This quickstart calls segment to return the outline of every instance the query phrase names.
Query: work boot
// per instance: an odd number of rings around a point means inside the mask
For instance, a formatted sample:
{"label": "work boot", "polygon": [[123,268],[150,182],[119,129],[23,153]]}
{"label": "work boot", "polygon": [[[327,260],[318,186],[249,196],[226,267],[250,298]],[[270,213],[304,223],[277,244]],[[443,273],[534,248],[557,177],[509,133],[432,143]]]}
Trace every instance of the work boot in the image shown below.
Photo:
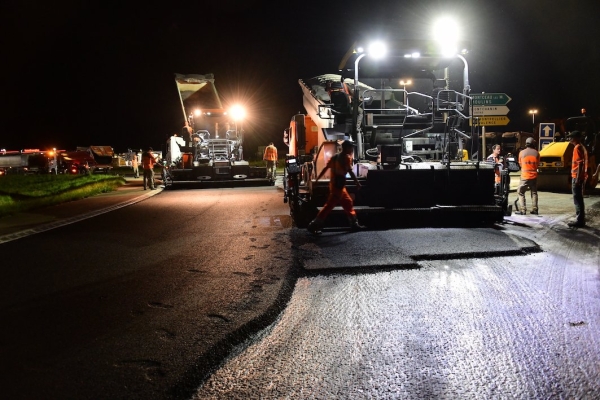
{"label": "work boot", "polygon": [[308,231],[313,234],[318,234],[322,233],[322,228],[324,224],[324,220],[317,218],[316,218],[310,222],[307,228]]}
{"label": "work boot", "polygon": [[356,216],[354,216],[349,218],[350,226],[350,227],[353,231],[365,229],[365,226],[361,225],[358,221]]}
{"label": "work boot", "polygon": [[538,210],[532,210],[530,213],[530,214],[537,215],[538,215]]}

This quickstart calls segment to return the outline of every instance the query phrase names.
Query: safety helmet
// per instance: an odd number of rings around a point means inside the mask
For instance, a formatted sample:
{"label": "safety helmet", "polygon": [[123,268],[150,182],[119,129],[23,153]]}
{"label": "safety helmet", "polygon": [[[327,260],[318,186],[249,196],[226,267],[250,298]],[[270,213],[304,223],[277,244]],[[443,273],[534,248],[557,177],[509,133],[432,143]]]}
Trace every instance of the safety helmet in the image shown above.
{"label": "safety helmet", "polygon": [[525,142],[527,146],[528,146],[532,145],[531,146],[535,143],[535,139],[531,137],[530,137],[526,139],[526,142]]}

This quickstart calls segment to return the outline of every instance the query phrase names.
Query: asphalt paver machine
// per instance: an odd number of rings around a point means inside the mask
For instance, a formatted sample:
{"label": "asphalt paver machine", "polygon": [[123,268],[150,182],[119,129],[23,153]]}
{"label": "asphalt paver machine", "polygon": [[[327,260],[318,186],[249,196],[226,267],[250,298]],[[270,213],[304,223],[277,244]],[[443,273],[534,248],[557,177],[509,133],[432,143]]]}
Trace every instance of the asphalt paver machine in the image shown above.
{"label": "asphalt paver machine", "polygon": [[[471,124],[471,100],[467,61],[463,54],[448,56],[441,54],[432,42],[400,40],[389,44],[385,58],[377,59],[361,51],[357,43],[347,52],[339,66],[337,74],[326,74],[299,81],[306,113],[292,116],[290,125],[284,132],[284,141],[288,146],[284,182],[284,202],[289,203],[291,215],[296,226],[305,227],[325,203],[328,193],[328,174],[316,183],[315,179],[331,157],[338,152],[342,141],[349,140],[355,144],[354,171],[362,185],[359,191],[349,179],[347,186],[361,222],[371,227],[400,226],[405,225],[488,224],[501,221],[508,212],[508,190],[495,189],[494,165],[478,160],[479,133],[476,124]],[[328,225],[345,224],[345,220],[329,217]]]}
{"label": "asphalt paver machine", "polygon": [[163,168],[162,177],[166,187],[185,184],[204,186],[221,185],[234,186],[253,185],[272,185],[273,181],[267,177],[266,167],[251,166],[243,157],[243,132],[239,127],[236,107],[225,108],[217,91],[213,74],[199,75],[195,74],[189,75],[176,74],[175,79],[181,103],[184,124],[181,135],[174,135],[168,138],[166,157]]}

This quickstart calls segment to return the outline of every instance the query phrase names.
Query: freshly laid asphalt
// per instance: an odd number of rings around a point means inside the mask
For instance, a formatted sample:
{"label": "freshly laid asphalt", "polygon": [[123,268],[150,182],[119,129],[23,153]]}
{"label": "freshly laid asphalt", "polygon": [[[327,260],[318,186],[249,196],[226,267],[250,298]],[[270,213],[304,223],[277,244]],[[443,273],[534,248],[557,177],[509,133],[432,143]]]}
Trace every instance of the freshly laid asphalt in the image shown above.
{"label": "freshly laid asphalt", "polygon": [[[482,229],[464,230],[460,232],[464,246],[455,246],[457,233],[452,229],[436,229],[437,243],[426,242],[431,236],[431,229],[419,229],[357,232],[351,235],[338,231],[326,232],[317,238],[309,234],[304,230],[292,229],[291,234],[296,244],[296,254],[304,270],[309,274],[319,272],[327,274],[337,270],[382,267],[388,266],[393,268],[414,267],[420,260],[435,259],[458,258],[474,256],[499,256],[516,252],[534,252],[538,250],[536,244],[530,240],[505,234],[501,231],[492,229]],[[158,185],[156,190],[143,190],[142,180],[126,177],[126,184],[111,192],[84,199],[46,208],[18,214],[0,219],[0,244],[69,224],[118,209],[144,200],[161,192],[163,188]],[[347,258],[337,256],[335,264],[332,261],[340,240],[354,250],[347,254]],[[485,241],[494,240],[497,254],[492,254],[485,250]],[[381,243],[381,249],[361,247],[367,240],[371,243]],[[508,218],[518,222],[528,220],[531,216]],[[211,368],[218,364],[218,360],[213,360],[204,372],[208,372]],[[268,312],[264,310],[253,310],[258,317]],[[511,189],[515,189],[519,179],[513,179]],[[423,242],[431,244],[425,247],[416,245]],[[273,305],[281,299],[274,295]],[[221,332],[223,337],[228,337],[228,332]],[[275,186],[281,187],[281,178]],[[472,248],[481,249],[474,253]],[[516,198],[512,193],[511,202]]]}

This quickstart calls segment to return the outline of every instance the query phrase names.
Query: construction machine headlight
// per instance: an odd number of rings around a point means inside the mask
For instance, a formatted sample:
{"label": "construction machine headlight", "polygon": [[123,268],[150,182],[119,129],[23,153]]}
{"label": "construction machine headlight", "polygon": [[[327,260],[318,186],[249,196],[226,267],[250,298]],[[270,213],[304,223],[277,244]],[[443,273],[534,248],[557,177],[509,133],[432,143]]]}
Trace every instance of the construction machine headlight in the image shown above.
{"label": "construction machine headlight", "polygon": [[558,161],[560,162],[556,162],[555,165],[557,167],[563,167],[564,165],[562,161]]}

